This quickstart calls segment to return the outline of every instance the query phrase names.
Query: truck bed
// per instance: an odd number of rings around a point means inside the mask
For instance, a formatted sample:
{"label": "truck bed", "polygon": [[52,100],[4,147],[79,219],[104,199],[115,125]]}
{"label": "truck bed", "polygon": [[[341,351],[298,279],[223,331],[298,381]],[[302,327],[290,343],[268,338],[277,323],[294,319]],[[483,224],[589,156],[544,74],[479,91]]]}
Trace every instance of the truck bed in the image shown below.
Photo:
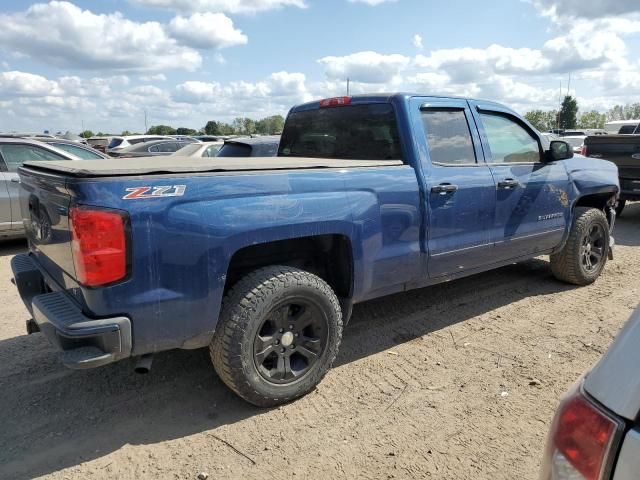
{"label": "truck bed", "polygon": [[175,156],[118,159],[99,161],[91,160],[69,161],[29,161],[24,164],[27,168],[63,174],[74,177],[98,177],[131,176],[159,174],[181,174],[215,172],[292,170],[327,168],[343,168],[397,166],[404,164],[401,160],[355,160],[289,157],[256,157],[246,158],[236,157],[214,158],[203,158]]}

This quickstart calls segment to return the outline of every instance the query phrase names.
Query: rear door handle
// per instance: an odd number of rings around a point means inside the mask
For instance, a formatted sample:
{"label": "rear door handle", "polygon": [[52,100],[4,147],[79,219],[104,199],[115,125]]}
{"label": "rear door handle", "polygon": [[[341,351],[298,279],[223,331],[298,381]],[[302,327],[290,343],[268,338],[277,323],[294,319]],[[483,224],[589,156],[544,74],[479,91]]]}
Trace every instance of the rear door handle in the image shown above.
{"label": "rear door handle", "polygon": [[458,190],[458,186],[446,183],[442,183],[444,184],[437,185],[432,187],[431,190],[432,193],[437,193],[441,195],[445,195],[449,193],[452,193]]}
{"label": "rear door handle", "polygon": [[9,180],[13,183],[20,183],[20,179],[18,178],[12,178]]}
{"label": "rear door handle", "polygon": [[507,178],[499,182],[498,183],[497,185],[499,189],[513,189],[519,186],[521,186],[520,185],[519,181],[511,178]]}

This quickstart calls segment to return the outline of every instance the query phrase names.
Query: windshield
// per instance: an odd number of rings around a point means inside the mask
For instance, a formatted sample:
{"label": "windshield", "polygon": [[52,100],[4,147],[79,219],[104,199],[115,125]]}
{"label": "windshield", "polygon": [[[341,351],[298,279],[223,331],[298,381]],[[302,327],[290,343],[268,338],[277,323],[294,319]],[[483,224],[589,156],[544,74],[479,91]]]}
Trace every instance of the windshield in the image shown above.
{"label": "windshield", "polygon": [[116,137],[112,138],[107,148],[113,148],[117,147],[122,144],[123,140],[122,138],[114,138]]}
{"label": "windshield", "polygon": [[186,145],[170,155],[174,155],[185,156],[190,156],[195,153],[200,149],[201,145],[200,143],[192,143]]}
{"label": "windshield", "polygon": [[397,127],[393,107],[389,104],[365,104],[312,110],[292,113],[287,119],[278,152],[278,156],[289,156],[365,160],[396,160],[402,158]]}

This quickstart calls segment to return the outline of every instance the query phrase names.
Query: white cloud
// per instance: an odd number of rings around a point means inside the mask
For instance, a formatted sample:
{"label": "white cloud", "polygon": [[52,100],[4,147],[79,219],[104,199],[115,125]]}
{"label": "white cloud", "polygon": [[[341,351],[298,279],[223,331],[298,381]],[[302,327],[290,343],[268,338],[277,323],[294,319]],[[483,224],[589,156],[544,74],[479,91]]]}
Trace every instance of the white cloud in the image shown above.
{"label": "white cloud", "polygon": [[191,47],[203,49],[219,49],[246,44],[249,39],[241,31],[235,28],[232,20],[223,13],[194,13],[189,17],[177,16],[172,19],[168,26],[168,30],[171,36],[183,44]]}
{"label": "white cloud", "polygon": [[424,48],[422,35],[416,34],[415,34],[413,38],[413,46],[421,50]]}
{"label": "white cloud", "polygon": [[42,76],[24,72],[16,71],[0,72],[0,94],[7,96],[43,96],[60,91],[57,83],[49,80]]}
{"label": "white cloud", "polygon": [[6,51],[23,55],[59,67],[95,70],[152,71],[176,69],[193,70],[200,66],[202,59],[197,51],[179,44],[167,34],[159,22],[135,22],[127,19],[119,12],[108,14],[95,14],[88,10],[83,10],[71,3],[63,1],[33,4],[26,11],[0,14],[0,46]]}
{"label": "white cloud", "polygon": [[167,78],[164,74],[160,73],[156,74],[150,75],[142,75],[139,77],[141,81],[148,82],[153,82],[155,81],[160,82],[164,82],[168,79]]}
{"label": "white cloud", "polygon": [[548,70],[550,63],[539,50],[525,48],[515,49],[494,44],[485,49],[469,48],[441,49],[432,51],[428,56],[422,55],[417,55],[414,62],[417,67],[422,68],[445,71],[457,83],[469,82],[495,73],[508,74],[520,74],[543,73]]}
{"label": "white cloud", "polygon": [[396,0],[347,0],[351,3],[364,3],[370,6],[376,6],[384,3],[388,3],[398,1]]}
{"label": "white cloud", "polygon": [[640,12],[640,3],[636,0],[534,0],[534,4],[548,15],[556,17],[587,18],[600,18]]}
{"label": "white cloud", "polygon": [[220,84],[216,82],[211,83],[199,81],[186,81],[176,86],[173,97],[175,101],[194,104],[206,102],[213,102],[220,96],[221,90]]}
{"label": "white cloud", "polygon": [[364,51],[341,57],[333,56],[323,57],[317,61],[324,66],[327,77],[333,80],[345,80],[349,78],[354,81],[366,83],[380,84],[390,82],[411,62],[411,58],[398,54],[385,55],[372,51]]}
{"label": "white cloud", "polygon": [[234,14],[239,13],[253,13],[291,6],[301,8],[306,8],[305,0],[129,0],[133,3],[146,7],[155,7],[169,9],[181,12],[221,12]]}

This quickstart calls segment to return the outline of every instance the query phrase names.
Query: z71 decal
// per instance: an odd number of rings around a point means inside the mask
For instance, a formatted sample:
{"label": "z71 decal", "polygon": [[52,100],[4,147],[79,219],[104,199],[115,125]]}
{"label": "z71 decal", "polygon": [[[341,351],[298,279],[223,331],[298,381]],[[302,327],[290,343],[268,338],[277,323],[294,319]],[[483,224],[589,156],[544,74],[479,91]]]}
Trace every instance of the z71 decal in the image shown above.
{"label": "z71 decal", "polygon": [[130,188],[126,189],[127,194],[121,198],[125,200],[142,199],[183,196],[186,189],[186,185],[175,185],[173,186],[146,186]]}

